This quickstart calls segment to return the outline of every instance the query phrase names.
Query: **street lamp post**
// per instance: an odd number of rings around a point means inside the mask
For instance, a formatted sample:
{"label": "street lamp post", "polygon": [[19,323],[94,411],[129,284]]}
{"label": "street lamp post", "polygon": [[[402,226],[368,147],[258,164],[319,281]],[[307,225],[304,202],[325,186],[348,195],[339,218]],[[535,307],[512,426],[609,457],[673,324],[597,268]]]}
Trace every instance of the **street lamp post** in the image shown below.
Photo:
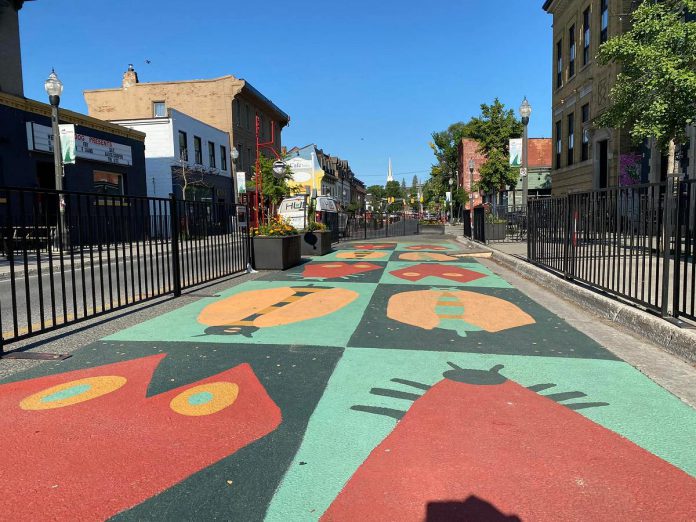
{"label": "street lamp post", "polygon": [[449,219],[450,225],[452,222],[452,217],[454,209],[454,200],[453,187],[454,181],[452,177],[451,176],[449,180],[450,198],[450,206]]}
{"label": "street lamp post", "polygon": [[69,241],[67,229],[65,221],[65,202],[63,192],[63,168],[60,137],[59,130],[59,116],[58,109],[63,88],[63,85],[53,69],[44,85],[45,90],[48,95],[50,104],[52,108],[53,153],[54,157],[55,188],[58,193],[58,200],[59,234],[57,240],[58,247],[62,249],[63,245],[69,245]]}
{"label": "street lamp post", "polygon": [[[236,176],[236,162],[239,157],[239,151],[233,145],[230,152],[231,162],[231,176],[232,178],[231,185],[234,191],[235,183],[237,183]],[[238,194],[240,193],[240,189],[241,188],[237,187],[237,194],[232,193],[232,203],[238,201]]]}
{"label": "street lamp post", "polygon": [[532,109],[532,108],[525,96],[519,110],[523,125],[523,136],[522,159],[522,164],[524,173],[523,182],[523,205],[526,207],[528,199],[528,181],[529,177],[528,168],[528,125]]}
{"label": "street lamp post", "polygon": [[475,162],[472,157],[468,162],[468,167],[470,175],[469,180],[470,181],[469,186],[469,209],[470,213],[469,216],[471,227],[472,232],[473,230],[473,219],[474,215],[473,202],[473,175],[475,166]]}

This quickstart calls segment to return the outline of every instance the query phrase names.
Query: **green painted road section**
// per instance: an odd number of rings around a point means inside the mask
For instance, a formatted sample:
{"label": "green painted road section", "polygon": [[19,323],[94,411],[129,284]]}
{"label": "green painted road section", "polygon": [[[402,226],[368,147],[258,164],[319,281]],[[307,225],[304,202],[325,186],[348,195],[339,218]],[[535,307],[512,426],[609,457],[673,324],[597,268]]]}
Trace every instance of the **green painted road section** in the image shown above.
{"label": "green painted road section", "polygon": [[[318,520],[371,453],[396,428],[398,412],[404,413],[454,365],[461,368],[487,370],[501,364],[503,376],[576,411],[579,415],[629,440],[696,478],[696,412],[626,363],[510,285],[464,252],[458,243],[435,238],[358,242],[285,272],[273,272],[123,331],[81,350],[65,362],[47,364],[6,381],[21,384],[22,380],[88,368],[98,372],[101,366],[166,353],[148,388],[148,398],[248,363],[283,417],[278,429],[115,516],[119,520],[167,520],[198,519],[291,521]],[[399,256],[414,253],[444,254],[452,258],[443,262],[428,259],[405,262]],[[171,459],[177,459],[177,440],[171,440]],[[203,437],[200,444],[214,444],[215,437]],[[432,317],[436,325],[427,324],[423,317]],[[362,262],[364,272],[353,273]],[[369,244],[385,250],[365,248]],[[196,430],[195,418],[189,428]],[[439,269],[442,277],[431,274]]]}

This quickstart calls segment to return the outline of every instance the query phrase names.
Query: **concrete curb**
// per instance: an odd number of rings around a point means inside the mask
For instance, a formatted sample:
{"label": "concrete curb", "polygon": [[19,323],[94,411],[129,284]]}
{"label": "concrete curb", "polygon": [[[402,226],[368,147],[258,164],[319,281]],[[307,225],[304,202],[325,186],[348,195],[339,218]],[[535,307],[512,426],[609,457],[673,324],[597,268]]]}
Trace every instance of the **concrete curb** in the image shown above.
{"label": "concrete curb", "polygon": [[649,340],[670,353],[692,364],[696,364],[696,332],[681,328],[635,307],[597,293],[560,278],[524,260],[474,242],[462,237],[457,237],[457,241],[467,246],[480,248],[491,252],[491,259],[497,263],[576,304],[596,316],[619,325],[640,336]]}

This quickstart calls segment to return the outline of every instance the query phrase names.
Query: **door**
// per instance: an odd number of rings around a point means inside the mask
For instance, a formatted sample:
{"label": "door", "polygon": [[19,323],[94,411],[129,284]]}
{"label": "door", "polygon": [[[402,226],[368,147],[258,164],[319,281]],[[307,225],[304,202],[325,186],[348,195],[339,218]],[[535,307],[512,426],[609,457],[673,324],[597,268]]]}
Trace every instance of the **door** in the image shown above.
{"label": "door", "polygon": [[608,140],[605,140],[598,142],[599,152],[599,179],[598,188],[602,189],[608,187]]}

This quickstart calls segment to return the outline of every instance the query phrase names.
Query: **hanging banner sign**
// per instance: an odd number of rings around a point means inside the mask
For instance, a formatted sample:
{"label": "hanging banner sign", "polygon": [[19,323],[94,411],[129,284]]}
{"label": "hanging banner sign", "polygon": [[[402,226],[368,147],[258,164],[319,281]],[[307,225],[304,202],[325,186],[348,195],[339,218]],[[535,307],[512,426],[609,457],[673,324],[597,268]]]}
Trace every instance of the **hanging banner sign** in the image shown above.
{"label": "hanging banner sign", "polygon": [[[132,154],[131,147],[129,146],[103,139],[77,133],[75,133],[75,156],[79,158],[107,163],[132,166]],[[27,137],[29,150],[44,152],[53,152],[53,137],[51,127],[41,125],[31,122],[27,122]]]}
{"label": "hanging banner sign", "polygon": [[63,164],[75,164],[76,160],[75,124],[60,124],[59,129],[61,149],[61,153]]}
{"label": "hanging banner sign", "polygon": [[522,141],[521,137],[516,139],[510,139],[509,142],[510,162],[510,166],[515,167],[521,167],[522,149]]}
{"label": "hanging banner sign", "polygon": [[236,173],[236,181],[237,185],[238,193],[244,193],[247,191],[246,186],[246,176],[245,172],[241,172],[239,171],[237,172]]}

